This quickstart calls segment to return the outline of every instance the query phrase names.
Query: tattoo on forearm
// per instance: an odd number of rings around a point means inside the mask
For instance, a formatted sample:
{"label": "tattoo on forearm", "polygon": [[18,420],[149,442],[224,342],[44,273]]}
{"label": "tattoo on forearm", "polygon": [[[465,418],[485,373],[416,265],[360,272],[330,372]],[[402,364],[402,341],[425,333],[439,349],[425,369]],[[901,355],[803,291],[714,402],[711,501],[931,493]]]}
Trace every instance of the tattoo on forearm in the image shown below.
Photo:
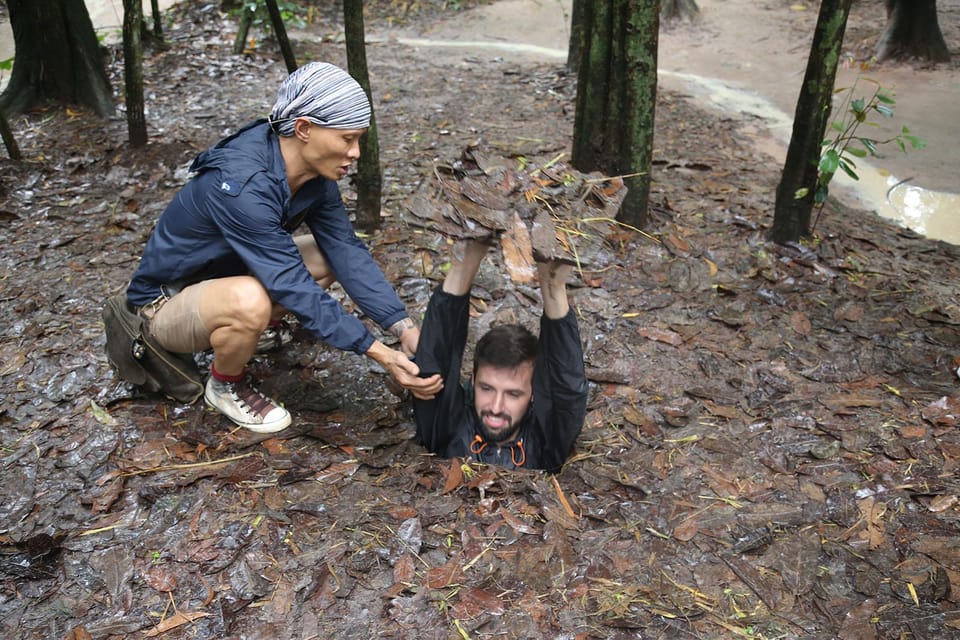
{"label": "tattoo on forearm", "polygon": [[414,328],[415,326],[413,322],[410,318],[404,318],[389,327],[388,331],[397,338],[400,338],[403,333],[406,329]]}

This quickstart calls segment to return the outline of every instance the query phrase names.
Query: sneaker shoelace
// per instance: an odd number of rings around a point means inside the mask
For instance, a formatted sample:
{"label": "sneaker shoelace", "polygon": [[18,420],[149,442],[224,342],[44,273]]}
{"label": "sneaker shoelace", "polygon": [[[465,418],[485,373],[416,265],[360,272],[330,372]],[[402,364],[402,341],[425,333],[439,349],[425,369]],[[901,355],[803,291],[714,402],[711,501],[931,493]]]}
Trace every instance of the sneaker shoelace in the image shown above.
{"label": "sneaker shoelace", "polygon": [[241,407],[262,419],[268,414],[273,407],[273,401],[262,393],[248,381],[242,381],[233,384],[233,393]]}

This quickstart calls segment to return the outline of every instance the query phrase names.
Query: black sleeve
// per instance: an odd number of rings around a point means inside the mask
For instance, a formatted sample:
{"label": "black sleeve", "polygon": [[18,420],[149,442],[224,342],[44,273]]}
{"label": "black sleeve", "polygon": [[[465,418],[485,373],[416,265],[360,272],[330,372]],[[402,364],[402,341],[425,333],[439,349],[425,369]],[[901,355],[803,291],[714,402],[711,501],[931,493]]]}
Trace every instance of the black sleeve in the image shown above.
{"label": "black sleeve", "polygon": [[465,410],[464,390],[460,383],[461,364],[468,333],[469,311],[469,294],[457,296],[443,292],[439,286],[431,296],[423,323],[415,360],[420,370],[421,378],[440,373],[443,380],[443,390],[433,400],[421,400],[414,398],[413,403],[418,441],[430,451],[442,455],[453,436]]}
{"label": "black sleeve", "polygon": [[534,417],[533,431],[529,435],[532,447],[528,446],[528,452],[536,451],[536,467],[556,472],[567,459],[580,432],[585,418],[588,392],[581,341],[575,314],[572,308],[564,318],[556,320],[541,316],[539,346],[533,381]]}

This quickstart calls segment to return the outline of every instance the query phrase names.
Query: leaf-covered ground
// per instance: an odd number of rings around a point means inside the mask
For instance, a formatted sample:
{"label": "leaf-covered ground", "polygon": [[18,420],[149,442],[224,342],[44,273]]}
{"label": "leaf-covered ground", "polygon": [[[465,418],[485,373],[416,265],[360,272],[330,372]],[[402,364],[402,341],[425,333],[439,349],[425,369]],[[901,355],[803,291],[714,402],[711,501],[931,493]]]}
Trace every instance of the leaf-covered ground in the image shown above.
{"label": "leaf-covered ground", "polygon": [[[197,151],[268,108],[285,69],[266,44],[242,57],[229,54],[235,24],[210,5],[170,12],[170,50],[151,53],[147,69],[151,143],[145,151],[126,148],[124,119],[101,122],[78,110],[41,109],[12,121],[26,161],[3,161],[0,179],[0,405],[0,637],[17,639],[90,638],[750,638],[937,639],[960,637],[960,481],[960,385],[954,372],[960,352],[960,248],[915,236],[875,217],[830,203],[817,227],[815,241],[791,248],[766,243],[778,174],[773,162],[758,162],[736,119],[698,109],[682,96],[660,93],[651,221],[644,235],[623,231],[607,238],[613,266],[577,275],[573,299],[579,314],[592,390],[588,420],[573,457],[556,477],[435,459],[411,442],[410,405],[388,392],[384,375],[359,357],[334,351],[308,337],[253,365],[295,415],[295,426],[273,438],[237,431],[216,413],[134,393],[114,377],[105,359],[99,312],[105,297],[125,286],[154,221],[185,176],[185,165]],[[402,224],[403,203],[438,162],[449,163],[474,141],[506,157],[551,158],[568,149],[575,87],[560,66],[523,65],[404,47],[386,40],[368,49],[387,187],[383,229],[369,237],[372,250],[414,314],[443,274],[448,248],[437,235]],[[512,282],[497,256],[481,273],[474,303],[476,334],[498,319],[534,322],[537,289]],[[301,57],[344,62],[336,24],[319,21],[317,43],[297,42]],[[421,19],[443,10],[442,3],[405,3]],[[383,28],[402,3],[383,3],[373,25]],[[120,64],[112,61],[113,86],[122,87]]]}

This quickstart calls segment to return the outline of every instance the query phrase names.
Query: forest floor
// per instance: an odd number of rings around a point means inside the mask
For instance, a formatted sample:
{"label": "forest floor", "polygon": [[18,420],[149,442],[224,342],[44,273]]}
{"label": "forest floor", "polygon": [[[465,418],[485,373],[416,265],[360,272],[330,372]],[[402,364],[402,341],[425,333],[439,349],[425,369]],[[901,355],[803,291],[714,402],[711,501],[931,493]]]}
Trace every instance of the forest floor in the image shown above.
{"label": "forest floor", "polygon": [[[686,94],[659,92],[650,221],[643,234],[624,232],[606,238],[613,266],[578,274],[572,286],[592,389],[588,418],[572,458],[556,476],[438,460],[413,443],[409,404],[387,391],[384,375],[362,358],[330,349],[306,336],[253,364],[267,391],[284,401],[296,418],[293,428],[266,438],[237,430],[216,413],[137,393],[114,377],[104,355],[100,307],[129,279],[154,222],[184,178],[194,154],[269,108],[285,69],[267,42],[241,57],[230,53],[236,22],[210,4],[169,11],[168,50],[149,53],[146,70],[151,142],[145,150],[128,149],[122,116],[104,123],[77,109],[41,109],[12,120],[25,161],[0,161],[0,312],[7,321],[0,329],[0,638],[29,639],[587,638],[960,639],[960,380],[960,247],[920,236],[864,211],[829,202],[810,242],[784,247],[767,242],[779,167],[751,144],[754,122],[703,107]],[[403,224],[404,202],[437,163],[452,163],[470,143],[508,158],[549,159],[569,150],[575,87],[562,65],[414,47],[384,36],[368,48],[386,186],[383,228],[367,237],[372,251],[414,315],[423,312],[431,288],[441,279],[448,250],[443,239]],[[475,287],[475,327],[508,318],[535,323],[536,289],[513,281],[497,255]],[[448,2],[397,3],[371,2],[369,32],[424,29],[452,15]],[[337,17],[319,14],[311,29],[324,37],[295,43],[302,58],[345,62]],[[942,24],[949,43],[960,43],[960,24]],[[113,86],[123,86],[117,53],[110,63]],[[783,40],[809,38],[798,24]]]}

